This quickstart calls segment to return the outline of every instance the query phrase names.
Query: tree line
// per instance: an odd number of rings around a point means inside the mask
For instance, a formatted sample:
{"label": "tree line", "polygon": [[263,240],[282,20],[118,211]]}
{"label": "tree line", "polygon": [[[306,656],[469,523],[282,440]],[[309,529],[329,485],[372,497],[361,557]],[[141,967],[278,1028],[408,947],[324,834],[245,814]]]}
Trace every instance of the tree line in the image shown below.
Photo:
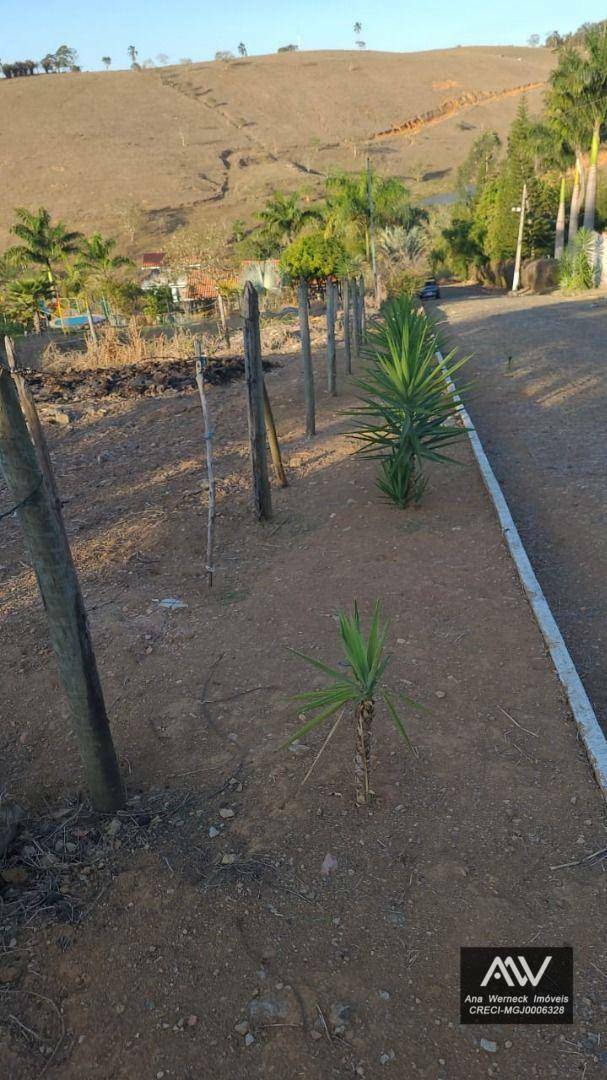
{"label": "tree line", "polygon": [[2,63],[1,67],[4,78],[15,78],[34,75],[39,68],[46,74],[53,73],[59,73],[69,71],[74,72],[82,70],[78,64],[78,54],[75,49],[66,45],[62,45],[53,53],[47,53],[39,62],[30,59],[8,63]]}
{"label": "tree line", "polygon": [[532,117],[523,98],[509,134],[504,156],[497,133],[488,130],[478,137],[458,174],[458,199],[437,249],[436,258],[459,276],[467,276],[470,269],[515,256],[522,191],[526,184],[527,197],[523,252],[524,257],[555,256],[568,262],[567,251],[580,244],[589,245],[592,232],[607,223],[607,192],[599,186],[599,148],[607,133],[607,21],[587,28],[580,42],[575,34],[557,49],[557,64],[552,72],[541,115]]}

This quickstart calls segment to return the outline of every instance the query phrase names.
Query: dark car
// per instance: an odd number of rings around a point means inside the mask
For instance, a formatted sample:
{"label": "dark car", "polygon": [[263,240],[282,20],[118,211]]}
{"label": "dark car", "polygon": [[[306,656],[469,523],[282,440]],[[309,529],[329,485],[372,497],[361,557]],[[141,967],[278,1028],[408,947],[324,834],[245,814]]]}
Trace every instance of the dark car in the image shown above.
{"label": "dark car", "polygon": [[440,289],[435,279],[428,279],[418,295],[421,300],[440,299]]}

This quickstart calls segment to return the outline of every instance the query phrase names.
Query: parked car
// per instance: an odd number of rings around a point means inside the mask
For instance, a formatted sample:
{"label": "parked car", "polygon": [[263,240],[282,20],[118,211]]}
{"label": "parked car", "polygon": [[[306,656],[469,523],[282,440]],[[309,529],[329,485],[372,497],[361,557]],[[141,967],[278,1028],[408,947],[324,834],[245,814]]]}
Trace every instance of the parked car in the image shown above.
{"label": "parked car", "polygon": [[428,279],[418,295],[421,300],[440,299],[440,289],[435,279]]}

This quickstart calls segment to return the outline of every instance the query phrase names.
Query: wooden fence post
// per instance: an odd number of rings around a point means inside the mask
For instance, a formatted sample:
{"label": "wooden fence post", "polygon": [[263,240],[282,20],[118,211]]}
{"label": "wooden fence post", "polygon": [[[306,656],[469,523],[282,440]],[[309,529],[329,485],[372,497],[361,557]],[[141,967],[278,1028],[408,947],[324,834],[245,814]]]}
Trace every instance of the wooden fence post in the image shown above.
{"label": "wooden fence post", "polygon": [[359,329],[361,344],[364,343],[366,334],[366,321],[365,298],[365,285],[364,276],[362,273],[359,278],[359,288],[358,292],[359,300]]}
{"label": "wooden fence post", "polygon": [[213,459],[213,432],[211,424],[210,413],[204,385],[204,372],[206,361],[203,355],[200,339],[195,339],[196,365],[196,381],[200,397],[204,426],[204,434],[209,491],[208,500],[207,543],[206,567],[209,589],[213,584],[213,576],[214,572],[213,559],[216,510],[216,489]]}
{"label": "wooden fence post", "polygon": [[246,282],[243,296],[245,372],[247,391],[248,419],[255,513],[259,520],[268,520],[272,517],[271,495],[268,472],[266,448],[266,431],[264,418],[263,377],[259,325],[259,310],[257,293],[251,282]]}
{"label": "wooden fence post", "polygon": [[56,655],[61,679],[69,701],[72,718],[93,806],[98,811],[110,813],[124,806],[125,796],[106,711],[81,591],[60,514],[51,501],[20,406],[12,375],[7,368],[0,368],[0,465],[10,496],[16,507],[47,614],[50,640]]}
{"label": "wooden fence post", "polygon": [[229,329],[225,306],[224,296],[218,291],[218,306],[220,319],[224,341],[229,349],[231,346],[231,342]]}
{"label": "wooden fence post", "polygon": [[342,279],[342,297],[343,319],[344,347],[346,366],[346,370],[349,375],[352,371],[351,343],[350,322],[350,290],[348,278]]}
{"label": "wooden fence post", "polygon": [[263,384],[264,417],[272,462],[277,483],[279,487],[284,488],[288,486],[288,481],[283,464],[278,437],[270,400],[267,390],[264,377]]}
{"label": "wooden fence post", "polygon": [[352,320],[352,339],[354,356],[358,359],[360,355],[359,315],[358,314],[359,301],[358,296],[358,288],[357,277],[352,277],[350,285]]}
{"label": "wooden fence post", "polygon": [[89,305],[87,302],[86,309],[86,313],[87,319],[92,341],[95,346],[99,345],[95,326],[91,310]]}
{"label": "wooden fence post", "polygon": [[327,368],[328,388],[329,394],[335,397],[337,393],[336,384],[336,357],[335,328],[336,288],[335,283],[331,277],[328,277],[326,281],[326,311],[327,333]]}
{"label": "wooden fence post", "polygon": [[308,307],[308,285],[306,280],[302,278],[299,283],[298,290],[298,299],[299,319],[304,380],[304,388],[306,412],[306,435],[311,436],[315,435],[315,399],[314,380],[311,353]]}
{"label": "wooden fence post", "polygon": [[57,513],[61,527],[64,528],[60,499],[58,493],[47,444],[32,394],[23,376],[17,372],[13,342],[9,336],[5,336],[5,347],[7,359],[17,391],[22,412],[26,420],[30,435],[36,451],[39,465],[44,477],[53,506]]}

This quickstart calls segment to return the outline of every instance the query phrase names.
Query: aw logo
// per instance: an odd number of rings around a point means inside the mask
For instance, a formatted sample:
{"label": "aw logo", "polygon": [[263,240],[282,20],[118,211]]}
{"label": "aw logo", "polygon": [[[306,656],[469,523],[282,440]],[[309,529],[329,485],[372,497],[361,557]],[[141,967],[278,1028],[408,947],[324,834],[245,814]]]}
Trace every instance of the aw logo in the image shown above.
{"label": "aw logo", "polygon": [[465,947],[461,949],[460,1020],[461,1024],[573,1024],[573,950],[569,947],[534,947],[511,948]]}
{"label": "aw logo", "polygon": [[495,957],[484,978],[481,983],[482,988],[487,986],[491,979],[502,980],[510,987],[517,985],[523,988],[529,984],[533,987],[537,987],[551,962],[552,956],[547,956],[535,976],[527,963],[524,954],[517,957],[518,964],[509,954],[504,960],[500,956]]}

